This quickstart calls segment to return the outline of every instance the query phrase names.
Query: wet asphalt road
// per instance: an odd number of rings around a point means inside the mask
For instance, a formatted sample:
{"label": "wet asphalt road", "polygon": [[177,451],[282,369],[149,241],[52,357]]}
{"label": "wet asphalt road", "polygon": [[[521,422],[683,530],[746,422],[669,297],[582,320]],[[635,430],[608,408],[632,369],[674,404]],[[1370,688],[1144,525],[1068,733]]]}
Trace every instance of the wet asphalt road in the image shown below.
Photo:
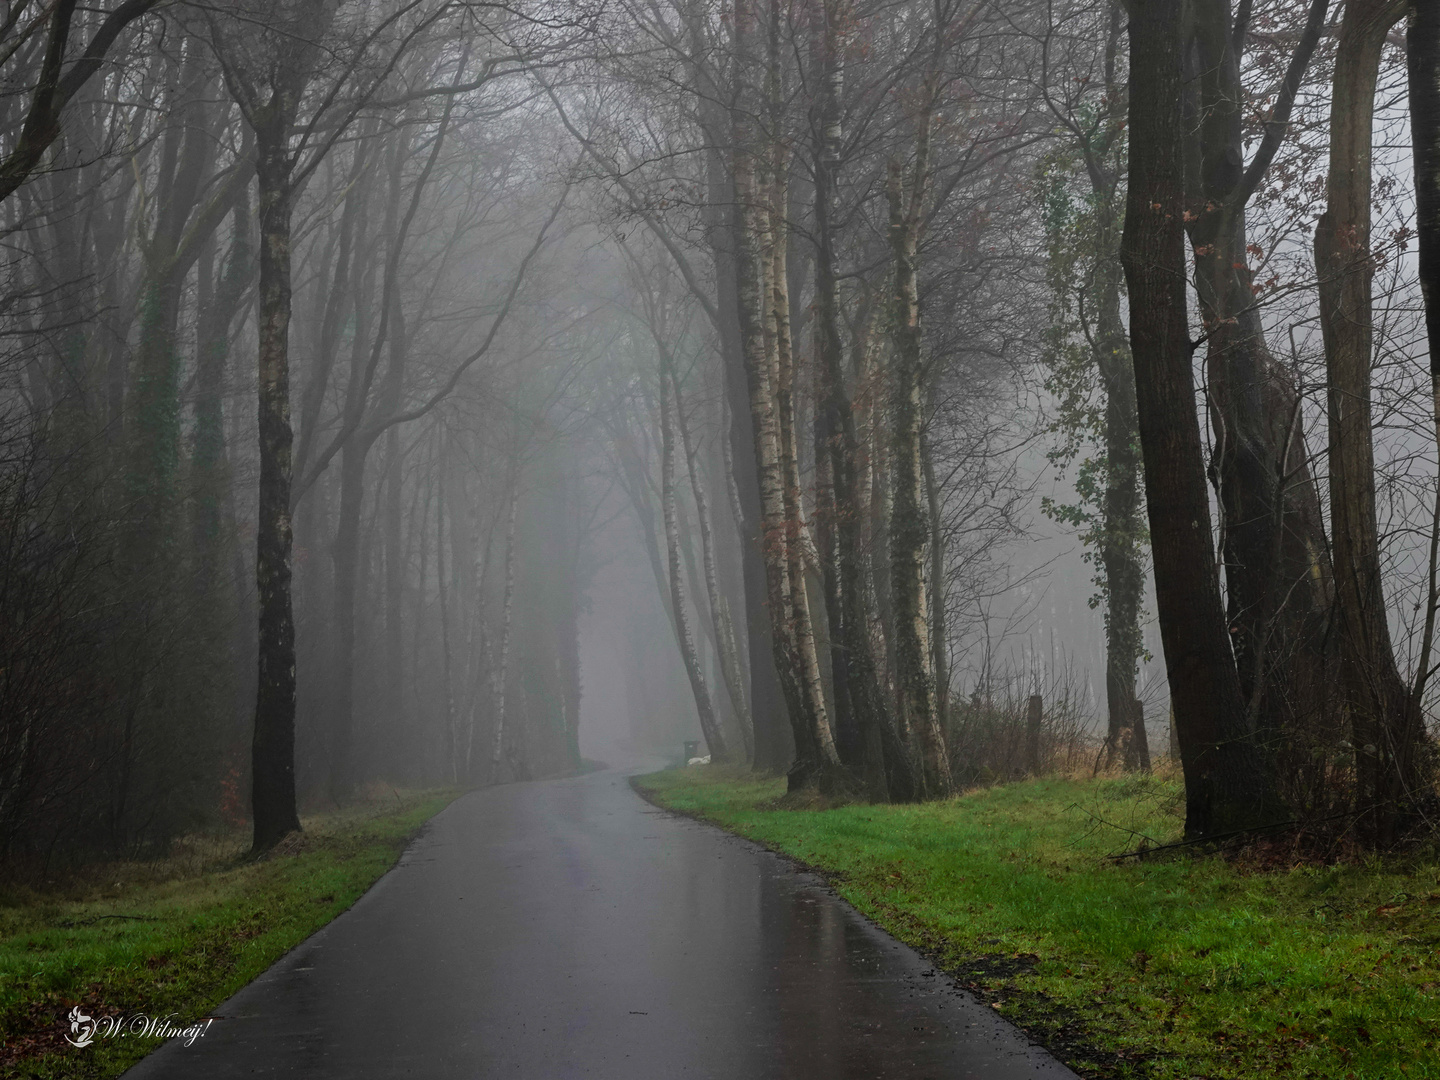
{"label": "wet asphalt road", "polygon": [[644,804],[618,771],[471,792],[438,816],[392,871],[352,908],[223,1005],[206,1035],[189,1047],[171,1041],[125,1075],[130,1080],[213,1080],[262,1076],[344,1080],[391,1078],[610,1078],[614,1080],[844,1078],[1011,1080],[1074,1077],[1073,1073],[833,896],[818,880],[748,842]]}

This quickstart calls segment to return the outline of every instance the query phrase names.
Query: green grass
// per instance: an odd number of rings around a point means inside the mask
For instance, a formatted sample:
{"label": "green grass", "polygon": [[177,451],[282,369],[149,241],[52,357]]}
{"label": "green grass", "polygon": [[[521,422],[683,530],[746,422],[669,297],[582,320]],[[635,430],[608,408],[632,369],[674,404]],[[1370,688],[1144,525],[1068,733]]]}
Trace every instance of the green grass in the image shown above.
{"label": "green grass", "polygon": [[1176,779],[1039,780],[981,790],[944,802],[908,806],[852,805],[829,809],[791,809],[777,802],[785,782],[718,768],[696,767],[642,776],[636,785],[658,804],[711,821],[818,868],[846,900],[899,938],[930,953],[939,965],[1088,1076],[1176,1078],[1312,1077],[1369,1080],[1440,1078],[1440,865],[1432,858],[1333,866],[1301,865],[1273,849],[1244,863],[1204,856],[1107,861],[1105,855],[1135,848],[1139,833],[1161,843],[1179,837],[1181,787]]}
{"label": "green grass", "polygon": [[115,1076],[159,1044],[159,1038],[103,1038],[83,1049],[73,1049],[61,1037],[71,1004],[83,1004],[86,1014],[162,1017],[172,1013],[177,1027],[196,1021],[271,965],[277,958],[352,905],[397,859],[409,838],[456,796],[451,792],[386,793],[386,800],[303,821],[305,829],[262,861],[250,861],[244,854],[245,838],[190,840],[162,861],[110,864],[87,871],[83,878],[0,893],[0,1076],[94,1078]]}

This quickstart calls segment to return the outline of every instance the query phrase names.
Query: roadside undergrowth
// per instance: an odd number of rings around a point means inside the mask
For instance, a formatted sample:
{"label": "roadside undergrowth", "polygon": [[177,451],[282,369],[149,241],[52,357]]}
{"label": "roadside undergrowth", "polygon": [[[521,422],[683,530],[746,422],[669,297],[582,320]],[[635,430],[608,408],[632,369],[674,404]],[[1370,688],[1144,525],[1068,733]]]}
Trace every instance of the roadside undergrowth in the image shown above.
{"label": "roadside undergrowth", "polygon": [[924,951],[959,982],[1088,1077],[1241,1080],[1274,1076],[1340,1080],[1440,1079],[1440,863],[1433,855],[1330,865],[1185,854],[1115,861],[1106,856],[1179,839],[1183,823],[1180,784],[1176,778],[1041,779],[978,790],[941,802],[902,806],[860,804],[821,809],[781,809],[784,781],[719,767],[695,767],[636,778],[637,789],[660,806],[705,819],[801,861],[824,875],[839,895],[898,938]]}
{"label": "roadside undergrowth", "polygon": [[416,831],[455,797],[454,791],[394,791],[386,787],[384,794],[342,810],[302,818],[303,830],[257,861],[247,856],[248,836],[198,837],[179,841],[165,859],[110,863],[29,886],[0,888],[0,1076],[87,1080],[116,1076],[161,1043],[137,1024],[126,1037],[102,1037],[80,1050],[66,1043],[69,1010],[78,1005],[89,1017],[166,1018],[177,1030],[198,1021],[297,944],[351,906],[396,860]]}

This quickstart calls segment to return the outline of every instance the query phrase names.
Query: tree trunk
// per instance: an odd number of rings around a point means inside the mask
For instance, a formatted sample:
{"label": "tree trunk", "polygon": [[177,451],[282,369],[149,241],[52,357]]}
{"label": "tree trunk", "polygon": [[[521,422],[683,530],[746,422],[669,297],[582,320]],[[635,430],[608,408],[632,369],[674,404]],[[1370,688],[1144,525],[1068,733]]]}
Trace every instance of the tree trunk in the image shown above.
{"label": "tree trunk", "polygon": [[1112,756],[1125,730],[1135,728],[1136,669],[1143,647],[1140,613],[1144,586],[1140,509],[1141,457],[1138,444],[1134,366],[1121,311],[1123,269],[1120,264],[1120,234],[1114,177],[1090,169],[1097,219],[1095,360],[1106,396],[1105,429],[1105,475],[1099,557],[1106,588],[1106,665],[1107,749]]}
{"label": "tree trunk", "polygon": [[[1246,168],[1240,81],[1243,34],[1239,41],[1228,2],[1205,0],[1195,6],[1192,75],[1185,84],[1194,97],[1185,130],[1198,133],[1189,143],[1191,176],[1187,219],[1195,260],[1195,281],[1207,343],[1206,363],[1216,450],[1214,465],[1223,517],[1221,531],[1230,629],[1241,689],[1252,723],[1272,745],[1327,712],[1328,688],[1326,647],[1331,581],[1319,494],[1309,468],[1300,398],[1294,376],[1275,361],[1268,348],[1256,298],[1246,224],[1246,205],[1268,162],[1259,150]],[[1291,71],[1297,82],[1321,29],[1324,4],[1317,17],[1313,2],[1308,26],[1299,38]],[[1278,99],[1265,130],[1267,141],[1284,133],[1288,109]]]}
{"label": "tree trunk", "polygon": [[500,783],[505,752],[507,692],[515,583],[515,567],[516,561],[515,540],[519,493],[519,466],[517,458],[510,466],[506,537],[505,575],[497,662],[494,667],[493,699],[495,703],[488,783]]}
{"label": "tree trunk", "polygon": [[365,458],[370,445],[352,439],[341,451],[340,497],[332,555],[334,567],[333,614],[333,693],[329,752],[330,796],[336,803],[348,796],[352,785],[351,755],[354,739],[354,691],[356,656],[356,596],[359,580],[359,548],[364,487]]}
{"label": "tree trunk", "polygon": [[578,773],[583,765],[579,741],[579,730],[582,695],[579,621],[586,585],[580,568],[587,539],[584,523],[591,520],[591,511],[587,508],[582,486],[573,474],[566,474],[565,481],[567,514],[565,524],[565,584],[562,591],[556,628],[558,676],[561,688],[565,754],[571,770]]}
{"label": "tree trunk", "polygon": [[[354,742],[354,691],[357,647],[356,602],[364,560],[360,556],[364,483],[368,455],[376,439],[372,432],[356,432],[340,450],[340,493],[332,551],[334,571],[331,682],[328,732],[330,797],[337,803],[348,796],[353,782],[352,754]],[[344,416],[363,409],[364,372],[370,341],[374,275],[362,269],[354,281],[354,322]]]}
{"label": "tree trunk", "polygon": [[[1418,4],[1407,33],[1407,50],[1416,207],[1416,229],[1418,245],[1418,273],[1424,304],[1429,348],[1432,401],[1436,443],[1440,448],[1440,8],[1433,4]],[[1436,491],[1437,520],[1432,523],[1431,552],[1431,582],[1424,632],[1413,692],[1415,700],[1424,702],[1429,678],[1436,617],[1437,597],[1435,571],[1440,555],[1440,486]],[[1433,745],[1426,753],[1425,769],[1435,769]]]}
{"label": "tree trunk", "polygon": [[221,579],[226,554],[222,529],[226,484],[223,394],[232,327],[255,269],[251,248],[248,198],[243,188],[235,203],[232,247],[219,283],[201,315],[197,335],[195,426],[192,465],[195,476],[196,497],[193,521],[193,543],[195,548],[197,591],[202,598],[213,596]]}
{"label": "tree trunk", "polygon": [[920,448],[929,529],[928,554],[930,565],[930,587],[928,591],[930,644],[936,692],[936,708],[943,728],[948,728],[950,679],[948,624],[945,599],[946,559],[943,517],[943,495],[936,480],[929,439],[922,428]]}
{"label": "tree trunk", "polygon": [[1385,38],[1406,7],[1391,0],[1354,0],[1346,6],[1335,62],[1330,121],[1330,159],[1327,188],[1328,205],[1316,228],[1315,246],[1327,371],[1332,553],[1343,690],[1350,715],[1356,759],[1357,807],[1363,814],[1361,826],[1374,845],[1389,846],[1414,812],[1415,796],[1427,786],[1427,778],[1417,767],[1425,736],[1423,715],[1399,672],[1392,645],[1383,590],[1376,510],[1370,373],[1373,354],[1372,284],[1374,269],[1370,251],[1371,160],[1375,91]]}
{"label": "tree trunk", "polygon": [[[335,650],[330,752],[330,792],[337,803],[349,796],[358,778],[354,697],[359,538],[368,456],[384,432],[387,456],[379,493],[385,558],[384,608],[386,637],[384,652],[386,673],[380,712],[387,731],[400,730],[403,707],[404,663],[402,612],[404,560],[401,554],[402,492],[398,427],[383,422],[400,409],[407,341],[397,284],[402,250],[410,218],[401,219],[403,179],[402,169],[409,143],[402,137],[392,148],[382,235],[387,248],[380,299],[382,311],[372,339],[375,274],[362,266],[353,284],[353,336],[343,416],[361,423],[369,403],[367,375],[384,347],[389,345],[389,361],[377,406],[377,421],[352,431],[341,447],[341,498],[335,533]],[[360,213],[368,203],[368,181],[356,193]]]}
{"label": "tree trunk", "polygon": [[[864,358],[868,365],[862,380],[866,383],[866,463],[864,488],[870,497],[863,505],[868,529],[865,548],[869,553],[869,577],[874,593],[874,612],[871,629],[875,655],[883,658],[883,686],[894,700],[896,679],[895,615],[891,563],[890,523],[893,510],[893,488],[890,403],[892,374],[887,365],[868,351]],[[896,724],[909,756],[911,734],[906,727],[906,717],[903,712],[896,715]]]}
{"label": "tree trunk", "polygon": [[652,500],[653,480],[630,431],[623,429],[614,433],[613,440],[621,471],[621,485],[626,491],[636,515],[652,575],[662,607],[678,647],[680,642],[678,627],[669,597],[669,582]]}
{"label": "tree trunk", "polygon": [[701,667],[690,624],[681,562],[679,524],[675,494],[675,442],[671,384],[672,375],[663,350],[659,384],[661,420],[661,498],[668,562],[669,594],[678,642],[696,706],[702,733],[713,761],[724,761],[727,756],[725,744]]}
{"label": "tree trunk", "polygon": [[494,519],[487,528],[483,546],[476,542],[474,546],[478,554],[476,567],[473,576],[472,608],[468,622],[469,629],[467,651],[472,670],[469,682],[469,698],[466,710],[467,724],[464,777],[467,783],[474,783],[476,778],[474,753],[476,729],[483,683],[491,677],[490,645],[485,622],[485,592],[494,535]]}
{"label": "tree trunk", "polygon": [[840,585],[835,483],[830,444],[834,438],[828,418],[829,411],[818,401],[813,432],[815,461],[815,507],[813,517],[813,535],[819,564],[825,614],[831,711],[837,753],[842,763],[858,776],[863,770],[863,746],[851,698],[849,670],[849,656],[844,637],[843,603]]}
{"label": "tree trunk", "polygon": [[1417,212],[1416,229],[1419,253],[1419,278],[1424,299],[1438,440],[1440,436],[1440,8],[1433,4],[1417,4],[1407,35],[1407,50]]}
{"label": "tree trunk", "polygon": [[[891,161],[887,186],[890,215],[889,225],[894,269],[894,351],[891,372],[891,431],[893,499],[889,521],[889,535],[896,664],[896,694],[903,729],[909,734],[917,757],[920,798],[947,797],[954,790],[943,727],[938,710],[930,644],[925,559],[929,530],[921,456],[923,378],[917,252],[928,173],[929,109],[922,111],[916,141],[916,160],[909,190],[905,192],[899,163]],[[933,102],[935,90],[932,79],[927,79],[926,90]]]}
{"label": "tree trunk", "polygon": [[[785,701],[795,743],[794,760],[789,771],[792,787],[815,783],[818,778],[818,749],[808,724],[800,683],[800,665],[793,632],[791,593],[785,537],[785,514],[778,409],[765,327],[768,304],[765,260],[766,200],[756,182],[756,156],[748,110],[743,102],[737,105],[732,143],[734,188],[739,217],[735,261],[738,331],[748,390],[748,403],[760,499],[760,536],[765,568],[773,663]],[[753,83],[754,0],[735,0],[735,30],[739,84]]]}
{"label": "tree trunk", "polygon": [[1134,0],[1129,28],[1131,48],[1130,175],[1121,255],[1130,299],[1130,326],[1159,618],[1186,782],[1186,836],[1198,838],[1271,823],[1285,816],[1270,768],[1247,725],[1216,576],[1202,446],[1195,401],[1187,311],[1184,219],[1185,203],[1181,70],[1184,10],[1168,0]]}
{"label": "tree trunk", "polygon": [[[801,498],[794,398],[794,358],[792,345],[787,264],[788,228],[786,221],[788,156],[777,140],[773,149],[769,207],[769,252],[767,261],[772,360],[770,364],[774,376],[779,426],[783,508],[783,540],[791,593],[791,611],[805,723],[815,741],[818,762],[823,772],[840,766],[827,709],[806,580],[805,550],[808,539]],[[772,13],[779,10],[772,0]]]}
{"label": "tree trunk", "polygon": [[728,603],[719,585],[714,549],[714,539],[708,501],[697,464],[679,384],[672,375],[671,380],[674,391],[676,415],[695,503],[701,540],[705,583],[712,617],[720,667],[741,736],[746,762],[754,763],[754,731],[737,650]]}
{"label": "tree trunk", "polygon": [[[723,433],[724,451],[735,496],[736,526],[742,540],[741,567],[744,601],[745,644],[749,677],[749,710],[754,728],[754,767],[771,774],[786,771],[794,753],[786,702],[774,664],[775,648],[771,634],[758,473],[754,453],[755,442],[741,337],[736,265],[740,220],[733,179],[726,165],[727,131],[719,93],[700,95],[710,106],[700,114],[707,134],[705,157],[707,200],[705,226],[715,280],[718,337],[724,370],[724,394],[730,420]],[[704,49],[703,31],[696,27],[693,41],[697,54]]]}
{"label": "tree trunk", "polygon": [[816,6],[815,60],[820,71],[819,99],[815,126],[821,137],[813,159],[815,238],[815,335],[818,361],[815,438],[817,471],[829,471],[829,508],[817,506],[817,516],[834,538],[821,545],[826,558],[827,613],[830,621],[836,707],[836,741],[841,760],[862,780],[869,795],[878,800],[913,798],[916,778],[881,685],[870,633],[873,616],[864,534],[868,492],[862,488],[862,450],[851,398],[847,390],[840,330],[834,234],[841,130],[838,99],[842,80],[837,4],[832,0],[821,0]]}
{"label": "tree trunk", "polygon": [[252,756],[252,796],[255,851],[264,851],[300,826],[297,813],[294,768],[295,684],[295,642],[291,592],[292,542],[290,501],[292,436],[290,421],[288,336],[291,308],[290,255],[291,173],[293,163],[288,149],[290,113],[275,103],[256,119],[260,231],[259,290],[258,415],[260,465],[256,556],[256,575],[259,604],[258,678]]}
{"label": "tree trunk", "polygon": [[[403,732],[406,726],[405,709],[406,666],[404,660],[403,604],[406,562],[402,548],[404,517],[402,507],[403,480],[404,476],[398,426],[390,425],[385,432],[387,466],[382,495],[382,527],[385,555],[385,652],[388,669],[387,706],[381,718],[389,733]],[[399,410],[400,390],[406,345],[404,327],[397,325],[391,332],[391,354],[386,391],[381,394],[381,415],[388,416]],[[398,323],[399,307],[397,298],[395,318]]]}
{"label": "tree trunk", "polygon": [[444,469],[443,461],[438,465],[436,508],[436,567],[441,635],[443,724],[447,758],[452,784],[459,782],[458,736],[453,698],[449,603],[448,589],[445,576]]}
{"label": "tree trunk", "polygon": [[[893,700],[894,666],[891,625],[888,520],[889,513],[885,427],[886,372],[876,357],[882,337],[875,328],[882,305],[875,303],[862,314],[855,329],[851,365],[857,394],[852,405],[856,434],[856,519],[860,559],[858,583],[863,590],[868,635],[882,701]],[[902,750],[905,746],[897,717],[892,719]],[[901,756],[910,761],[907,748]]]}
{"label": "tree trunk", "polygon": [[[159,151],[159,167],[155,193],[156,217],[153,232],[143,245],[144,270],[139,329],[127,401],[129,456],[127,501],[133,527],[125,547],[138,574],[168,561],[165,552],[172,549],[176,530],[170,527],[180,455],[180,352],[177,331],[186,278],[201,245],[193,235],[182,251],[185,232],[213,159],[212,133],[207,130],[203,91],[207,82],[198,41],[191,40],[192,52],[168,92],[181,105],[172,116]],[[215,215],[207,233],[220,223]]]}

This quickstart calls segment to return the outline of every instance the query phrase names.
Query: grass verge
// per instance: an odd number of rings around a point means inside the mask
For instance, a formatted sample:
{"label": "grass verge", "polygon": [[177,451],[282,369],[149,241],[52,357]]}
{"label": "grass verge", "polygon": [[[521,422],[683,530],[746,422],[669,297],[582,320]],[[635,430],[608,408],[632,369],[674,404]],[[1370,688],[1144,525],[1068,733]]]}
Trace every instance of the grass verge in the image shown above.
{"label": "grass verge", "polygon": [[82,879],[47,884],[45,890],[13,889],[0,893],[0,1076],[90,1080],[118,1075],[162,1041],[136,1034],[99,1039],[81,1050],[66,1044],[68,1010],[78,1003],[89,1016],[166,1017],[179,1029],[200,1019],[296,945],[352,905],[394,863],[410,838],[457,795],[450,791],[386,793],[386,799],[303,820],[304,830],[261,861],[247,859],[244,838],[189,840],[161,861],[108,864],[88,871]]}
{"label": "grass verge", "polygon": [[1329,1080],[1440,1079],[1440,863],[1433,857],[1327,866],[1305,865],[1275,849],[1240,861],[1190,856],[1109,861],[1107,854],[1177,838],[1182,826],[1179,780],[1148,777],[1083,781],[1048,779],[988,788],[935,804],[792,809],[779,799],[785,782],[721,767],[694,767],[637,777],[636,788],[659,805],[707,820],[805,863],[825,876],[839,895],[898,938],[924,951],[967,987],[1086,1076],[1171,1079],[1301,1077]]}

